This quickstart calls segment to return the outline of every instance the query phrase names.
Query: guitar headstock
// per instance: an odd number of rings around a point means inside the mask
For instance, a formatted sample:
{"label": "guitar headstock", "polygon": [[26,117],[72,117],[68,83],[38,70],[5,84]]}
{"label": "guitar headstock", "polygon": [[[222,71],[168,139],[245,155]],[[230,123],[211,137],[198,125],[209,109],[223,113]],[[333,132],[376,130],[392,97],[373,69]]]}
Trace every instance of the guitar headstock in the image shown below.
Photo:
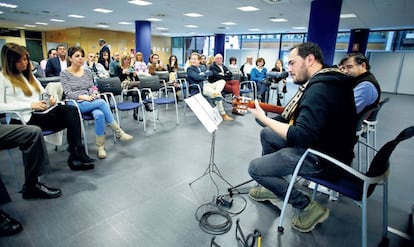
{"label": "guitar headstock", "polygon": [[233,99],[233,106],[236,111],[241,114],[246,114],[247,112],[247,108],[249,108],[251,104],[252,100],[251,98],[242,96],[241,97],[237,97]]}

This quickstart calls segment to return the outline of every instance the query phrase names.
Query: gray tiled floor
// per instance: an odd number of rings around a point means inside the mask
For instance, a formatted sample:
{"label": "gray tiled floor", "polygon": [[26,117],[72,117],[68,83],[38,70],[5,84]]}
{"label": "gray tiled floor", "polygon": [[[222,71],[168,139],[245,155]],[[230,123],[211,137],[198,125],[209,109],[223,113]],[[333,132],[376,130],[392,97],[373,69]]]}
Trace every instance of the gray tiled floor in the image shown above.
{"label": "gray tiled floor", "polygon": [[[109,133],[107,143],[108,159],[98,161],[94,170],[83,172],[71,172],[66,165],[67,154],[63,146],[56,153],[50,145],[50,156],[53,171],[42,179],[46,184],[63,189],[63,197],[51,200],[23,200],[17,190],[5,154],[2,150],[0,172],[14,201],[1,207],[24,224],[24,231],[18,235],[0,239],[0,246],[34,246],[38,247],[95,246],[209,246],[211,236],[200,229],[194,215],[196,210],[201,204],[211,201],[216,192],[215,184],[206,176],[189,187],[189,182],[203,174],[209,163],[211,137],[191,111],[183,116],[183,103],[180,103],[180,124],[176,127],[174,111],[162,109],[156,133],[152,129],[152,121],[148,121],[148,132],[144,134],[142,122],[136,125],[131,116],[124,116],[125,129],[136,136],[131,143],[112,143]],[[289,227],[289,219],[293,212],[289,208],[283,236],[277,233],[279,210],[271,205],[251,201],[246,195],[242,195],[247,203],[246,208],[241,214],[232,217],[233,225],[228,233],[215,237],[220,246],[237,246],[235,238],[235,222],[238,217],[245,232],[258,228],[263,234],[262,246],[360,246],[360,210],[354,202],[343,197],[333,203],[324,195],[318,195],[317,200],[331,208],[331,217],[309,234],[298,233]],[[230,122],[222,123],[216,137],[215,162],[224,178],[234,185],[249,179],[247,169],[249,161],[260,155],[259,128],[250,114]],[[414,201],[412,190],[414,169],[412,165],[414,139],[400,144],[392,158],[392,169],[390,179],[390,225],[398,230],[407,231],[410,208]],[[378,147],[394,136],[402,129],[414,123],[413,110],[414,96],[383,94],[392,100],[384,106],[379,116],[378,133]],[[377,190],[369,201],[368,239],[370,246],[376,246],[381,237],[381,196]],[[95,154],[93,126],[87,126],[90,154]],[[390,246],[409,246],[401,238],[389,233]],[[19,180],[23,181],[20,152],[17,148],[13,151],[14,159],[18,164]],[[213,173],[220,194],[226,193],[228,186]],[[235,196],[232,211],[239,211],[244,205],[244,200]],[[252,183],[242,187],[240,191],[246,191]]]}

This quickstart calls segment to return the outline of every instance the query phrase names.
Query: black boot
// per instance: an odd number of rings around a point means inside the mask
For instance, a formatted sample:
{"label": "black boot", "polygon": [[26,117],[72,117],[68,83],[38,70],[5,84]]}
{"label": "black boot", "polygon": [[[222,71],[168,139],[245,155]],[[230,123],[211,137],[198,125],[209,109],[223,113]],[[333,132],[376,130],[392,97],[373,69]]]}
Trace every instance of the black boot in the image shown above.
{"label": "black boot", "polygon": [[94,164],[92,163],[87,163],[87,164],[80,162],[82,161],[74,160],[72,156],[70,156],[68,160],[68,165],[71,170],[78,171],[89,170],[94,168]]}
{"label": "black boot", "polygon": [[145,106],[145,110],[149,112],[152,112],[153,110],[150,104],[148,103],[144,104]]}
{"label": "black boot", "polygon": [[75,160],[79,161],[86,164],[95,162],[95,159],[90,158],[86,153],[85,148],[83,147],[76,147],[74,151],[72,152],[71,153],[72,159]]}

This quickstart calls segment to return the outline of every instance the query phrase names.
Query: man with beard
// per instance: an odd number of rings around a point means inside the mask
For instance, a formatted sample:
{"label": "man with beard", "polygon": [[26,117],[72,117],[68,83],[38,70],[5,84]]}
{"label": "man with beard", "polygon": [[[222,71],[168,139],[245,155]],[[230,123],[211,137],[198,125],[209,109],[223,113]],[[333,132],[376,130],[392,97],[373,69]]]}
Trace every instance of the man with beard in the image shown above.
{"label": "man with beard", "polygon": [[[249,170],[249,175],[262,186],[253,188],[249,192],[249,197],[257,201],[264,201],[268,200],[273,203],[279,198],[284,198],[289,182],[284,177],[293,174],[297,163],[301,156],[307,148],[312,148],[325,153],[347,164],[351,163],[354,157],[353,150],[355,142],[356,112],[353,94],[351,78],[342,73],[337,69],[324,69],[323,55],[319,47],[312,43],[303,43],[293,47],[289,52],[288,70],[295,83],[301,85],[297,93],[287,105],[283,113],[275,119],[267,117],[256,100],[255,109],[250,109],[253,115],[266,126],[262,129],[260,134],[263,156],[250,161]],[[318,224],[326,220],[329,215],[329,210],[300,191],[293,188],[289,202],[298,212],[292,219],[292,227],[301,232],[310,232]],[[323,161],[314,156],[309,157],[305,161],[298,176],[332,176],[339,175],[333,165]]]}

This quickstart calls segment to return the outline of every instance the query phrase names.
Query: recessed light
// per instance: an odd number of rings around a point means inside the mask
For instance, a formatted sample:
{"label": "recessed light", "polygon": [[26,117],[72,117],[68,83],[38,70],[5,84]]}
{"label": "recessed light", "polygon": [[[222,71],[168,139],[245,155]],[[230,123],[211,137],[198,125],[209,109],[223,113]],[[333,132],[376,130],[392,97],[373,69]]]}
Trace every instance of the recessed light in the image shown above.
{"label": "recessed light", "polygon": [[57,22],[65,22],[65,20],[57,19],[50,19],[50,21]]}
{"label": "recessed light", "polygon": [[17,8],[18,6],[19,5],[5,3],[1,2],[0,3],[0,7],[13,8]]}
{"label": "recessed light", "polygon": [[0,11],[0,14],[3,14],[5,12]]}
{"label": "recessed light", "polygon": [[199,26],[195,25],[186,25],[183,27],[192,28],[196,28]]}
{"label": "recessed light", "polygon": [[204,16],[198,13],[187,13],[183,15],[186,15],[184,16],[193,17],[199,17]]}
{"label": "recessed light", "polygon": [[37,22],[34,24],[41,25],[48,25],[48,23],[42,22]]}
{"label": "recessed light", "polygon": [[129,22],[126,22],[122,21],[117,24],[125,25],[129,25],[133,23]]}
{"label": "recessed light", "polygon": [[36,25],[26,24],[23,25],[26,27],[36,27]]}
{"label": "recessed light", "polygon": [[109,25],[101,24],[97,24],[96,27],[107,28],[109,27]]}
{"label": "recessed light", "polygon": [[162,19],[156,18],[149,18],[145,20],[156,22],[161,21],[162,21]]}
{"label": "recessed light", "polygon": [[70,14],[69,16],[68,14],[68,17],[77,18],[81,19],[86,17],[84,16],[74,14]]}
{"label": "recessed light", "polygon": [[276,18],[273,17],[269,18],[269,21],[276,22],[286,22],[289,20],[282,18]]}
{"label": "recessed light", "polygon": [[97,9],[93,9],[93,11],[103,13],[110,13],[114,11],[112,10],[100,8],[95,8]]}
{"label": "recessed light", "polygon": [[255,11],[259,10],[258,8],[251,6],[244,6],[236,8],[239,9],[239,10],[248,12],[249,11]]}
{"label": "recessed light", "polygon": [[261,29],[257,28],[252,28],[247,30],[251,31],[261,31]]}
{"label": "recessed light", "polygon": [[292,29],[299,30],[305,30],[306,28],[307,27],[303,27],[297,26],[299,27],[292,27]]}
{"label": "recessed light", "polygon": [[164,27],[158,27],[154,29],[161,30],[168,30],[168,28]]}
{"label": "recessed light", "polygon": [[133,1],[128,1],[128,3],[137,5],[141,6],[145,6],[150,5],[153,3],[141,0],[131,0]]}
{"label": "recessed light", "polygon": [[354,14],[352,13],[349,13],[345,14],[340,14],[340,18],[344,18],[342,19],[347,18],[354,18],[358,17]]}
{"label": "recessed light", "polygon": [[224,22],[220,24],[227,25],[236,25],[236,23],[232,22]]}

